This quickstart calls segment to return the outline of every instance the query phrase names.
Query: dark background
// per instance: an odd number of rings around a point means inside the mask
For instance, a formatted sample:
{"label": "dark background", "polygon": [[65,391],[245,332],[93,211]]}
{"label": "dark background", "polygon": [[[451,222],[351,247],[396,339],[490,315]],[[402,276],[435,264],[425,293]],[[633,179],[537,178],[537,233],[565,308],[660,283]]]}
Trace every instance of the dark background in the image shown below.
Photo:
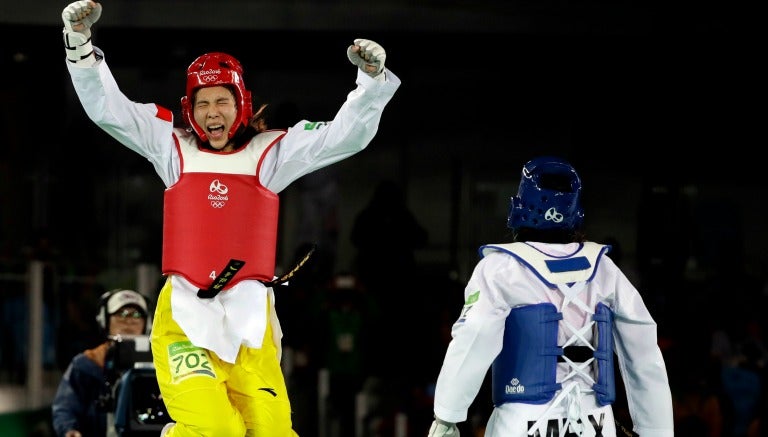
{"label": "dark background", "polygon": [[[435,323],[451,323],[460,307],[461,289],[477,259],[478,245],[505,240],[508,198],[515,193],[522,164],[538,154],[558,154],[572,161],[583,177],[587,232],[592,240],[614,242],[623,268],[639,289],[657,319],[672,373],[698,359],[707,360],[714,332],[727,327],[734,343],[742,339],[741,322],[764,312],[768,238],[765,228],[764,101],[763,31],[752,8],[746,2],[528,1],[359,2],[143,1],[107,1],[94,35],[124,93],[137,102],[156,102],[178,113],[186,66],[204,51],[228,51],[245,66],[245,82],[258,100],[290,111],[293,119],[329,120],[354,85],[355,70],[344,52],[355,37],[374,39],[387,49],[387,66],[404,82],[385,111],[377,136],[365,151],[281,192],[282,209],[278,269],[289,269],[304,235],[302,198],[317,181],[336,184],[339,199],[334,220],[332,274],[354,272],[356,251],[350,241],[351,225],[381,180],[394,180],[404,188],[408,207],[430,235],[427,244],[415,251],[416,265],[412,271],[396,271],[398,296],[410,296],[411,306],[430,310],[401,320],[423,320],[423,330],[414,324],[413,347],[433,352],[420,369],[435,378],[444,345],[432,335]],[[5,279],[24,271],[29,258],[49,260],[61,285],[53,291],[52,302],[79,301],[89,319],[88,299],[104,288],[135,286],[137,264],[159,265],[163,186],[148,162],[118,144],[87,120],[69,81],[62,47],[60,13],[66,2],[3,2],[0,6],[0,122],[5,137],[0,152],[0,264]],[[285,310],[286,345],[301,350],[304,319]],[[82,341],[58,351],[57,366],[66,362]],[[3,283],[6,297],[24,288],[10,280]],[[299,291],[285,296],[285,307],[301,304]],[[706,375],[708,385],[718,386],[719,378]],[[689,380],[674,376],[676,389]],[[686,343],[685,354],[669,345]],[[329,307],[328,301],[317,304],[318,313]],[[13,367],[5,355],[3,368]]]}
{"label": "dark background", "polygon": [[[418,22],[402,22],[386,15],[370,17],[372,31],[350,17],[350,30],[334,20],[330,9],[310,23],[332,22],[327,28],[305,29],[301,19],[277,29],[212,28],[158,27],[157,16],[136,8],[133,16],[115,17],[109,3],[94,35],[125,93],[135,101],[158,103],[177,112],[186,65],[203,51],[223,50],[236,55],[246,67],[246,83],[258,100],[276,105],[296,105],[296,115],[311,120],[329,120],[353,85],[354,71],[346,60],[345,48],[356,36],[378,40],[388,51],[387,65],[404,83],[386,111],[378,134],[368,150],[333,169],[345,196],[340,220],[345,228],[378,179],[393,178],[405,186],[411,199],[442,180],[445,188],[439,197],[429,195],[422,216],[457,207],[450,180],[461,179],[460,186],[477,184],[476,177],[509,183],[505,198],[513,193],[521,164],[536,154],[555,153],[570,159],[582,173],[589,195],[612,186],[643,187],[662,179],[676,190],[710,185],[728,191],[724,195],[758,200],[760,192],[745,194],[755,186],[762,186],[759,117],[762,66],[757,55],[757,32],[748,25],[749,14],[699,5],[695,8],[591,2],[579,8],[554,4],[512,6],[486,2],[475,7],[458,2],[452,7],[432,5],[421,10]],[[3,234],[0,254],[11,260],[40,233],[51,233],[61,251],[74,251],[71,262],[93,258],[95,263],[121,264],[158,259],[157,230],[162,189],[150,166],[89,123],[71,88],[57,40],[61,26],[13,22],[2,26],[2,64],[3,127],[7,138],[0,157],[5,205],[0,223]],[[604,207],[633,208],[635,196],[597,196]],[[458,230],[445,228],[447,220],[425,223],[448,242]],[[114,237],[114,224],[136,228],[108,248],[104,241]],[[445,18],[447,12],[483,15],[464,22]],[[195,9],[181,3],[174,10],[184,18]],[[341,240],[342,265],[351,256]],[[763,201],[744,206],[763,212]],[[620,235],[632,252],[633,237]],[[404,5],[393,3],[388,6],[396,12]],[[222,4],[236,10],[237,1]]]}

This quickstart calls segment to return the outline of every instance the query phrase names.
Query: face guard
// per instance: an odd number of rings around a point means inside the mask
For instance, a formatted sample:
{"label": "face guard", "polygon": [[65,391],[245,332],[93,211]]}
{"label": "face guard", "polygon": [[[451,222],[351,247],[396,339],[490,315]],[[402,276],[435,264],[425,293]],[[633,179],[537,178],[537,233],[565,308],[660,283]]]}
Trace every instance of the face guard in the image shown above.
{"label": "face guard", "polygon": [[182,113],[183,117],[203,142],[209,141],[205,132],[195,121],[193,107],[194,93],[198,88],[216,86],[227,86],[234,91],[238,110],[238,116],[227,135],[230,140],[241,126],[248,126],[253,113],[252,108],[251,93],[245,87],[242,76],[243,70],[239,61],[230,55],[224,53],[214,52],[202,55],[193,61],[187,70],[186,95],[181,98]]}
{"label": "face guard", "polygon": [[525,164],[522,170],[521,179],[517,195],[512,197],[507,222],[507,227],[513,229],[524,227],[542,230],[553,229],[573,230],[581,227],[584,215],[580,202],[582,185],[576,170],[567,162],[557,157],[546,156],[536,158]]}

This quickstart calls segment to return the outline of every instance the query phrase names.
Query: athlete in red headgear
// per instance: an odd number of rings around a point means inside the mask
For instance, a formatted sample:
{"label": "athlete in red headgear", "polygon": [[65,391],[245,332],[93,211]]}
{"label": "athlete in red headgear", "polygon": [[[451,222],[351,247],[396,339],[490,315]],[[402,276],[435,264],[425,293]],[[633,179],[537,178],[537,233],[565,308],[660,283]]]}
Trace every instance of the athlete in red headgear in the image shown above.
{"label": "athlete in red headgear", "polygon": [[254,113],[239,61],[225,53],[206,53],[195,60],[187,70],[186,95],[181,99],[182,113],[188,129],[174,128],[172,111],[155,104],[134,103],[119,90],[100,49],[92,46],[90,27],[101,17],[102,5],[86,0],[70,3],[62,12],[68,70],[81,103],[90,119],[121,143],[149,160],[165,184],[162,271],[168,278],[159,295],[152,330],[152,351],[162,397],[175,423],[163,430],[165,436],[293,436],[291,410],[280,365],[282,334],[274,307],[274,294],[269,283],[274,277],[279,192],[298,178],[363,150],[375,136],[383,109],[399,87],[400,80],[383,66],[387,54],[377,42],[358,38],[346,49],[349,60],[358,67],[357,88],[351,92],[331,122],[315,123],[303,121],[286,130],[265,130],[261,107]]}

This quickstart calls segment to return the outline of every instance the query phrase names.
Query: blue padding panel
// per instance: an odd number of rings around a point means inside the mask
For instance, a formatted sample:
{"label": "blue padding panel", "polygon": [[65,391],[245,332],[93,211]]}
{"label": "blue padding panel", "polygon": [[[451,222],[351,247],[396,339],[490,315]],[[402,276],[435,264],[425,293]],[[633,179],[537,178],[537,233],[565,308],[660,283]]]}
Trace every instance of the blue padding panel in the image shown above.
{"label": "blue padding panel", "polygon": [[556,273],[585,270],[591,267],[589,260],[586,257],[583,256],[577,257],[559,260],[546,260],[545,262],[551,273]]}

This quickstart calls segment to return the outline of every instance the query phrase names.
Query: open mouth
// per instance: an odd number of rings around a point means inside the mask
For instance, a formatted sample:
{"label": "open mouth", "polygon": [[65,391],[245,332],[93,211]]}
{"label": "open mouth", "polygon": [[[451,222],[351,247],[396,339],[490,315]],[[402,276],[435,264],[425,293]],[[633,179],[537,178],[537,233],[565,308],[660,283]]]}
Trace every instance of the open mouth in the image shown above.
{"label": "open mouth", "polygon": [[223,138],[224,134],[225,134],[224,125],[217,124],[219,125],[211,125],[206,127],[206,131],[208,135],[209,139],[213,140]]}

